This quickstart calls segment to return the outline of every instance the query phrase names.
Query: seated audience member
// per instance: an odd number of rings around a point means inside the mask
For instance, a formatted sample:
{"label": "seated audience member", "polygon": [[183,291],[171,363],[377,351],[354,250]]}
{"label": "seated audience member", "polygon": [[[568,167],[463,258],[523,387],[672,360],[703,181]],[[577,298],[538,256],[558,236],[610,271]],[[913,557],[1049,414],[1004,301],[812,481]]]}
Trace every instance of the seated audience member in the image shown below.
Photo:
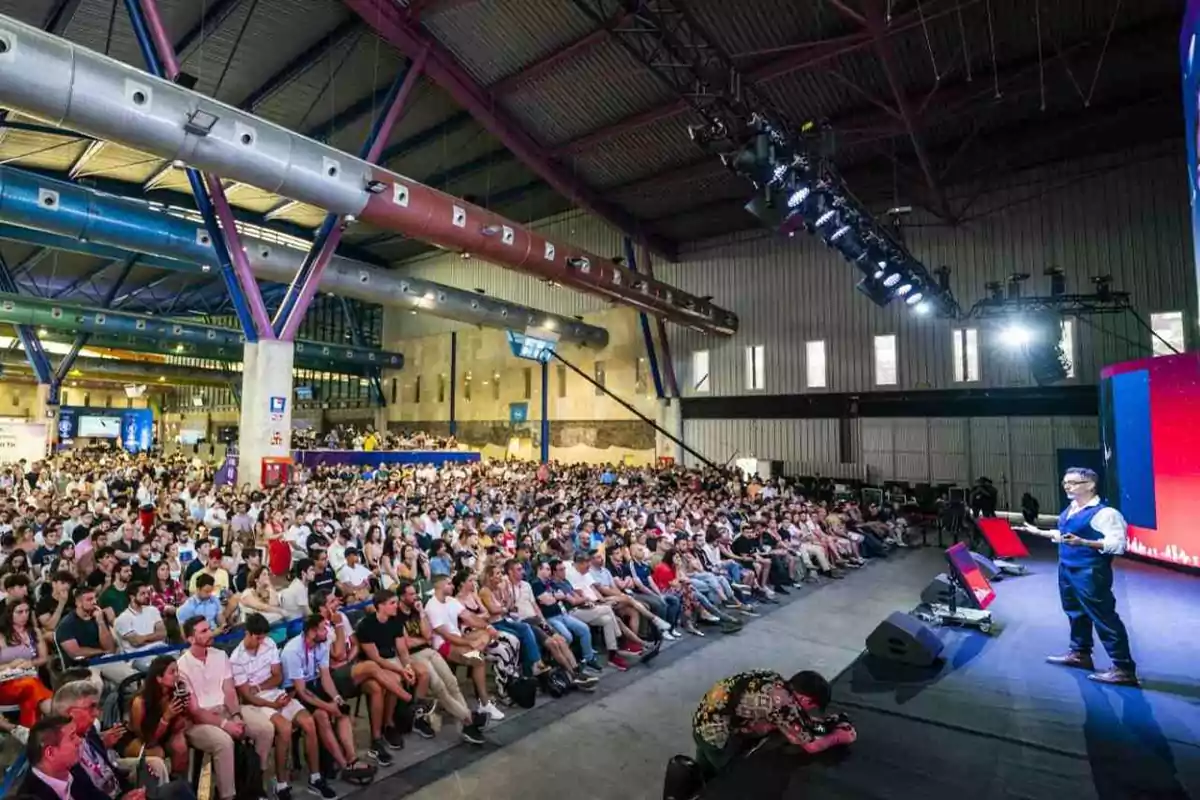
{"label": "seated audience member", "polygon": [[314,571],[309,586],[311,592],[333,593],[337,585],[336,575],[329,562],[327,549],[313,548],[310,553]]}
{"label": "seated audience member", "polygon": [[693,717],[693,736],[697,751],[696,762],[704,773],[710,776],[723,769],[736,757],[752,748],[759,739],[776,732],[811,755],[835,746],[852,744],[857,738],[856,731],[844,715],[825,716],[825,711],[831,696],[829,683],[818,673],[805,671],[786,679],[774,672],[758,670],[745,672],[721,680],[706,693]]}
{"label": "seated audience member", "polygon": [[659,562],[651,572],[651,579],[658,590],[666,595],[673,595],[679,598],[681,606],[681,617],[683,629],[692,635],[704,636],[697,626],[699,622],[718,622],[718,618],[709,614],[702,605],[698,594],[682,569],[682,556],[673,548],[667,548],[661,555]]}
{"label": "seated audience member", "polygon": [[357,779],[374,775],[374,768],[358,759],[354,741],[353,728],[348,705],[337,691],[329,667],[328,623],[317,613],[305,618],[301,634],[290,639],[284,647],[281,656],[284,684],[312,714],[323,746],[346,777]]}
{"label": "seated audience member", "polygon": [[549,627],[562,637],[569,648],[573,642],[578,641],[581,659],[581,670],[595,674],[602,672],[592,645],[591,630],[587,624],[569,613],[557,596],[551,580],[552,562],[543,559],[537,565],[536,577],[529,585],[540,615]]}
{"label": "seated audience member", "polygon": [[280,592],[280,603],[286,614],[288,619],[301,619],[309,613],[309,602],[310,588],[314,580],[316,572],[312,559],[304,558],[296,562],[292,569],[293,578],[287,587]]}
{"label": "seated audience member", "polygon": [[[537,676],[549,671],[549,666],[544,662],[539,639],[535,634],[533,627],[517,618],[510,607],[515,601],[510,590],[506,588],[506,579],[502,571],[502,565],[489,561],[481,575],[481,586],[477,592],[479,607],[475,609],[468,607],[469,611],[479,614],[490,626],[516,637],[520,644],[520,656],[523,674]],[[500,595],[508,591],[507,602],[501,600]]]}
{"label": "seated audience member", "polygon": [[215,581],[211,575],[199,574],[195,580],[196,590],[177,611],[177,617],[184,625],[189,620],[198,616],[207,620],[209,627],[216,633],[220,633],[225,628],[226,622],[225,611],[215,593]]}
{"label": "seated audience member", "polygon": [[433,581],[433,595],[424,609],[431,629],[431,644],[447,662],[468,667],[475,691],[479,712],[497,721],[505,716],[491,701],[487,686],[485,661],[482,654],[493,639],[486,629],[467,634],[463,630],[459,619],[467,610],[453,595],[454,588],[449,576],[435,574]]}
{"label": "seated audience member", "polygon": [[502,578],[491,577],[492,586],[481,597],[490,612],[503,615],[528,625],[533,632],[542,651],[549,653],[556,663],[567,671],[576,687],[586,690],[593,690],[598,679],[584,671],[575,657],[566,639],[549,626],[534,597],[531,584],[523,579],[523,565],[514,558],[507,561],[505,565],[506,575]]}
{"label": "seated audience member", "polygon": [[277,646],[269,636],[269,624],[263,616],[252,612],[246,617],[244,638],[231,655],[230,662],[233,678],[245,716],[254,716],[273,726],[275,766],[274,793],[277,800],[291,800],[288,763],[291,753],[293,729],[297,727],[303,735],[307,762],[309,766],[309,790],[328,800],[334,800],[338,795],[322,777],[320,765],[320,745],[314,719],[301,703],[283,689],[282,664]]}
{"label": "seated audience member", "polygon": [[17,572],[4,575],[2,583],[2,588],[3,600],[10,601],[24,599],[28,597],[30,588],[32,583],[28,575],[22,572]]}
{"label": "seated audience member", "polygon": [[[615,596],[609,597],[602,593],[590,571],[592,554],[582,549],[575,553],[571,565],[565,565],[564,573],[573,589],[589,601],[599,606],[606,606],[612,609],[625,641],[620,649],[631,655],[638,655],[643,652],[645,644],[634,629],[639,626],[640,614],[636,609],[620,597]],[[603,558],[602,551],[596,551]]]}
{"label": "seated audience member", "polygon": [[[412,696],[397,675],[383,669],[373,661],[359,659],[359,644],[353,628],[345,614],[341,612],[341,601],[335,593],[326,594],[317,592],[311,598],[312,611],[327,621],[329,634],[330,671],[338,694],[347,699],[366,694],[368,702],[368,714],[372,736],[366,755],[385,767],[393,762],[388,749],[402,749],[403,741],[399,731],[391,728],[398,701],[411,702]],[[385,728],[391,731],[385,737]]]}
{"label": "seated audience member", "polygon": [[[462,737],[471,744],[483,744],[482,728],[489,716],[482,714],[472,714],[468,708],[453,670],[432,643],[433,631],[414,584],[403,580],[397,588],[398,599],[397,618],[403,629],[405,648],[414,662],[428,667],[429,679],[429,691],[440,704],[441,709],[459,721],[463,727]],[[470,666],[472,671],[484,667],[481,660]]]}
{"label": "seated audience member", "polygon": [[274,727],[260,718],[243,716],[228,657],[223,651],[212,646],[213,632],[209,622],[202,614],[185,619],[182,631],[189,648],[178,659],[179,673],[187,690],[187,712],[192,725],[185,731],[185,737],[191,746],[213,757],[215,782],[219,800],[230,800],[236,795],[234,740],[247,736],[251,738],[265,771],[274,735]]}
{"label": "seated audience member", "polygon": [[[115,618],[114,629],[121,653],[131,653],[159,646],[166,642],[166,631],[162,616],[158,610],[150,604],[151,591],[150,586],[135,582],[128,585],[129,603],[125,610]],[[144,672],[149,666],[149,658],[141,658],[132,660],[133,668]]]}
{"label": "seated audience member", "polygon": [[[28,730],[37,719],[48,712],[52,693],[39,678],[38,671],[48,662],[48,646],[37,628],[29,600],[25,598],[8,598],[0,611],[0,704],[19,706],[18,725]],[[0,730],[12,727],[7,719],[0,718]]]}
{"label": "seated audience member", "polygon": [[136,756],[143,745],[147,754],[166,758],[172,778],[187,778],[189,763],[189,750],[186,734],[192,724],[188,714],[188,701],[179,691],[180,679],[177,662],[172,655],[160,655],[151,660],[141,691],[133,698],[130,710],[130,728],[137,738],[131,742],[126,752]]}
{"label": "seated audience member", "polygon": [[[96,605],[96,588],[84,586],[75,591],[74,610],[61,619],[55,633],[56,640],[66,662],[65,666],[86,666],[86,660],[96,657],[109,655],[117,653],[117,642],[106,618]],[[102,680],[118,685],[125,679],[136,674],[136,670],[127,662],[116,661],[89,668],[98,689]]]}
{"label": "seated audience member", "polygon": [[[100,708],[100,693],[90,679],[65,682],[57,691],[52,701],[52,714],[66,716],[72,720],[76,735],[81,739],[80,768],[74,775],[75,780],[86,780],[104,796],[115,799],[125,794],[140,778],[136,773],[140,758],[127,756],[130,746],[136,737],[122,722],[104,730],[98,729],[97,724]],[[170,779],[167,768],[161,757],[149,756],[145,760],[146,767],[153,776],[161,781]],[[115,760],[110,756],[110,750],[118,756]],[[176,783],[172,790],[179,790]],[[185,794],[191,796],[190,788]]]}
{"label": "seated audience member", "polygon": [[553,598],[564,605],[573,617],[589,626],[594,625],[601,628],[605,642],[608,666],[620,671],[626,671],[629,665],[621,651],[618,638],[626,629],[611,606],[597,604],[596,599],[588,597],[575,589],[568,579],[568,568],[566,563],[552,558],[549,564],[551,572],[549,587]]}
{"label": "seated audience member", "polygon": [[[624,617],[631,630],[638,630],[641,621],[645,621],[660,633],[670,632],[671,626],[631,595],[623,591],[616,583],[613,575],[607,566],[605,551],[596,550],[591,553],[586,572],[593,589],[604,603],[611,606]],[[576,566],[582,565],[577,559]]]}
{"label": "seated audience member", "polygon": [[[110,796],[95,788],[86,775],[81,779],[76,779],[80,763],[81,740],[71,719],[65,716],[57,715],[43,718],[31,729],[26,751],[30,768],[12,796],[40,800],[109,800]],[[120,794],[121,800],[145,800],[146,789],[138,789]]]}
{"label": "seated audience member", "polygon": [[54,635],[61,620],[73,610],[73,591],[76,581],[72,574],[66,571],[52,572],[42,587],[42,594],[35,607],[35,612],[44,636],[49,644],[54,645]]}
{"label": "seated audience member", "polygon": [[345,549],[345,563],[338,573],[338,585],[346,602],[354,603],[366,600],[370,595],[371,590],[370,581],[372,576],[371,571],[362,564],[359,550],[353,546]]}
{"label": "seated audience member", "polygon": [[281,593],[274,588],[271,574],[265,566],[257,566],[247,577],[247,586],[241,593],[239,603],[244,612],[248,617],[251,613],[263,616],[271,624],[287,619],[287,613],[283,607]]}
{"label": "seated audience member", "polygon": [[150,583],[151,589],[151,604],[161,613],[174,612],[186,601],[187,597],[179,581],[171,577],[171,567],[168,561],[162,560],[155,565],[153,578]]}
{"label": "seated audience member", "polygon": [[[478,585],[473,571],[461,568],[452,579],[454,597],[464,609],[458,620],[464,635],[470,636],[476,633],[485,633],[487,637],[486,644],[480,648],[482,655],[492,668],[497,694],[502,701],[510,703],[509,688],[521,676],[520,653],[521,644],[518,637],[489,625],[487,612],[478,596]],[[500,716],[487,712],[495,720],[503,719],[503,714],[497,709]]]}

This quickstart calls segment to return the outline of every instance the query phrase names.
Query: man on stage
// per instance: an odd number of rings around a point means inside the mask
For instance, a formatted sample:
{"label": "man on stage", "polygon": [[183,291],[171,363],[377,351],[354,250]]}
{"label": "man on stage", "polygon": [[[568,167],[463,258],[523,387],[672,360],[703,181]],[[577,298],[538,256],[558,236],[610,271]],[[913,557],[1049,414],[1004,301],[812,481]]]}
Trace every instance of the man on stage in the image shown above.
{"label": "man on stage", "polygon": [[[1127,538],[1127,524],[1121,513],[1103,503],[1097,494],[1097,474],[1088,468],[1071,468],[1063,475],[1063,489],[1071,501],[1058,519],[1059,565],[1059,587],[1062,607],[1070,622],[1070,650],[1065,655],[1047,657],[1049,663],[1093,671],[1088,678],[1099,683],[1136,686],[1138,682],[1135,663],[1131,657],[1127,631],[1117,612],[1113,590],[1113,556],[1125,553]],[[1096,673],[1092,657],[1094,628],[1112,661],[1111,669]]]}

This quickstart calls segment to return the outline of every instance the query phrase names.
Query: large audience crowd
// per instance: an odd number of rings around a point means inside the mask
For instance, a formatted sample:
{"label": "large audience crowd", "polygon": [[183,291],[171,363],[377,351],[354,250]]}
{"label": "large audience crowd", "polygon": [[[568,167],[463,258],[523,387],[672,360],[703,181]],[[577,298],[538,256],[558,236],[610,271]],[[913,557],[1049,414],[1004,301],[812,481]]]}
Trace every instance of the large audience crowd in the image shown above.
{"label": "large audience crowd", "polygon": [[[443,466],[323,467],[296,473],[290,484],[266,490],[212,484],[212,466],[180,457],[86,453],[0,467],[0,704],[15,707],[0,728],[28,744],[32,776],[58,792],[65,768],[76,800],[139,799],[138,759],[162,780],[186,778],[196,753],[212,755],[213,795],[220,800],[241,797],[239,781],[270,775],[273,796],[289,800],[293,780],[324,799],[338,797],[331,778],[365,782],[403,746],[405,736],[457,736],[477,746],[512,705],[531,706],[535,694],[593,690],[603,674],[650,662],[664,642],[684,636],[730,634],[801,582],[835,578],[905,543],[906,524],[889,509],[802,496],[786,479],[763,481],[715,471],[492,462]],[[366,705],[369,732],[355,734],[353,702]],[[263,771],[241,768],[250,750]],[[108,709],[103,730],[94,725],[101,709]]]}
{"label": "large audience crowd", "polygon": [[371,451],[427,450],[448,450],[457,448],[458,444],[454,436],[440,437],[421,431],[390,430],[378,431],[369,425],[361,427],[353,424],[338,424],[323,433],[311,428],[294,430],[292,436],[293,449],[325,449]]}

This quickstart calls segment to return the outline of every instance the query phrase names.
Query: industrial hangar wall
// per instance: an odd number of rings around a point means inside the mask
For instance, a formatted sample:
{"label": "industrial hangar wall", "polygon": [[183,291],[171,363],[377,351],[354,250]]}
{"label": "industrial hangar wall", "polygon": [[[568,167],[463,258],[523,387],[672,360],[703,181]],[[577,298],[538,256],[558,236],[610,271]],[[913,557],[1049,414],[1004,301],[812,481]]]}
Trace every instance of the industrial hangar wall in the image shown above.
{"label": "industrial hangar wall", "polygon": [[[1096,447],[1094,385],[1102,365],[1151,354],[1153,336],[1130,314],[1069,320],[1067,347],[1075,373],[1059,386],[1037,390],[1021,357],[1003,344],[996,324],[923,318],[898,305],[882,310],[854,290],[855,271],[834,252],[802,234],[788,241],[758,227],[730,236],[688,244],[677,263],[655,262],[655,276],[698,295],[708,295],[740,315],[741,331],[725,340],[669,325],[670,351],[680,384],[684,439],[714,461],[739,456],[785,461],[791,470],[850,476],[862,471],[874,480],[967,481],[982,469],[1011,476],[1008,460],[981,446],[967,460],[935,459],[944,419],[965,425],[962,441],[975,441],[994,425],[1017,426],[1003,452],[1017,455],[1035,440],[1020,433],[1028,420],[1072,432],[1061,440],[1083,448]],[[904,236],[911,250],[931,268],[950,265],[952,289],[964,309],[986,295],[985,284],[1028,272],[1025,294],[1048,294],[1047,268],[1064,269],[1069,292],[1091,293],[1093,276],[1110,275],[1114,290],[1129,292],[1140,315],[1174,339],[1195,344],[1196,294],[1182,141],[1172,140],[1138,150],[1037,168],[994,181],[949,190],[955,206],[969,205],[964,222],[951,228],[918,213],[905,218]],[[471,375],[471,400],[459,388],[456,411],[461,435],[487,435],[495,446],[509,440],[511,403],[528,402],[528,420],[537,420],[540,388],[535,366],[532,391],[526,392],[525,363],[512,359],[502,333],[476,330],[400,312],[385,317],[384,346],[404,351],[409,365],[395,376],[397,401],[389,413],[390,424],[416,427],[449,421],[447,393],[428,390],[448,378],[449,333],[459,330],[459,382]],[[590,297],[450,253],[437,253],[400,267],[414,274],[608,326],[613,342],[601,353],[568,350],[568,357],[651,416],[662,416],[647,369],[637,315]],[[653,439],[625,411],[572,374],[563,393],[551,374],[552,445],[595,445],[576,454],[593,459],[654,458]],[[604,223],[578,211],[536,224],[600,254],[622,254],[621,236]],[[882,457],[883,442],[907,441],[921,429],[932,430],[924,461]],[[1051,491],[1055,466],[1043,457],[1027,484]],[[414,400],[418,375],[422,386],[420,402]]]}

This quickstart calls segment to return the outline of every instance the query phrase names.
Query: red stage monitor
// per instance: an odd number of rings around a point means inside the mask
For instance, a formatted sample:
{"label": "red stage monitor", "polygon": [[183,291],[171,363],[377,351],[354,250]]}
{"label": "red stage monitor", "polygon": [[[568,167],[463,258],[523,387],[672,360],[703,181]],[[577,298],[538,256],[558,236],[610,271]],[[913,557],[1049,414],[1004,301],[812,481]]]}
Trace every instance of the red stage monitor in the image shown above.
{"label": "red stage monitor", "polygon": [[1029,552],[1026,546],[1013,529],[1007,520],[1000,518],[978,518],[977,522],[984,537],[991,547],[996,558],[1007,559],[1029,557]]}
{"label": "red stage monitor", "polygon": [[961,585],[967,588],[974,601],[975,607],[981,610],[986,609],[995,598],[995,592],[986,578],[982,573],[970,551],[965,543],[958,543],[947,549],[946,556]]}

